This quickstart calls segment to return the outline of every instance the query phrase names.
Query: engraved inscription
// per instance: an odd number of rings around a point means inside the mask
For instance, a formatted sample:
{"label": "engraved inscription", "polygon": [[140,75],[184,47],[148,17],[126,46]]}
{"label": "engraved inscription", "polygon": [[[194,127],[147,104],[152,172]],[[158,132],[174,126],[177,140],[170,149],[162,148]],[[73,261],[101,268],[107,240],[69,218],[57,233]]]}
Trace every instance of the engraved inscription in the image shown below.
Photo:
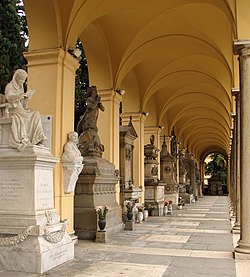
{"label": "engraved inscription", "polygon": [[0,181],[0,201],[3,202],[7,203],[10,202],[16,202],[20,200],[21,200],[21,196],[23,192],[24,188],[23,184],[19,180],[15,178],[11,178],[9,179],[5,178]]}
{"label": "engraved inscription", "polygon": [[32,209],[33,205],[32,197],[33,193],[33,186],[31,186],[32,182],[32,171],[28,170],[22,171],[22,175],[19,170],[0,170],[0,210],[17,211],[19,212]]}
{"label": "engraved inscription", "polygon": [[147,188],[145,192],[145,197],[148,201],[149,199],[152,200],[154,199],[154,189],[151,189]]}
{"label": "engraved inscription", "polygon": [[37,200],[37,208],[40,209],[52,208],[53,206],[52,200],[53,194],[52,186],[47,182],[46,184],[45,182],[39,184],[37,190],[36,188]]}
{"label": "engraved inscription", "polygon": [[63,251],[58,252],[51,255],[50,259],[55,260],[53,261],[60,259],[61,258],[67,254],[67,250],[63,250]]}

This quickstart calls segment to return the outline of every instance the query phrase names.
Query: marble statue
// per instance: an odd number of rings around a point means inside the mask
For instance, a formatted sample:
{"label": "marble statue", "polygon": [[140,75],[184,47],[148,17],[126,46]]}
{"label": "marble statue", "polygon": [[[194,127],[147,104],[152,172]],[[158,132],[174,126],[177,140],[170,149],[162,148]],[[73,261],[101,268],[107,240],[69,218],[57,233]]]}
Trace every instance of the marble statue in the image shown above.
{"label": "marble statue", "polygon": [[62,157],[63,174],[64,184],[64,191],[65,193],[69,193],[74,192],[75,186],[78,179],[78,177],[81,172],[83,168],[83,158],[77,146],[78,142],[78,134],[73,131],[68,134],[68,140],[65,144],[64,147],[64,151]]}
{"label": "marble statue", "polygon": [[77,131],[79,135],[79,148],[83,156],[90,156],[101,157],[105,147],[101,144],[100,139],[98,135],[97,121],[99,112],[99,110],[104,111],[105,109],[101,102],[101,100],[97,93],[97,89],[96,86],[90,86],[87,91],[88,95],[87,102],[87,108],[84,114],[80,118],[80,120],[77,126]]}
{"label": "marble statue", "polygon": [[20,151],[24,150],[27,145],[42,145],[46,139],[42,126],[40,114],[36,111],[30,111],[27,106],[28,101],[32,96],[34,92],[33,90],[28,90],[25,94],[23,85],[27,78],[27,72],[19,68],[14,74],[12,80],[6,85],[5,90],[5,97],[8,104],[5,113],[9,114],[12,119],[11,133],[9,143],[11,147],[15,148]]}
{"label": "marble statue", "polygon": [[64,146],[64,152],[62,156],[62,161],[65,162],[82,163],[83,159],[83,158],[81,155],[81,153],[77,146],[79,140],[78,139],[78,133],[73,131],[68,134],[68,140],[66,144]]}
{"label": "marble statue", "polygon": [[0,118],[9,117],[10,117],[10,113],[9,111],[11,107],[11,104],[7,102],[6,98],[4,94],[0,94]]}

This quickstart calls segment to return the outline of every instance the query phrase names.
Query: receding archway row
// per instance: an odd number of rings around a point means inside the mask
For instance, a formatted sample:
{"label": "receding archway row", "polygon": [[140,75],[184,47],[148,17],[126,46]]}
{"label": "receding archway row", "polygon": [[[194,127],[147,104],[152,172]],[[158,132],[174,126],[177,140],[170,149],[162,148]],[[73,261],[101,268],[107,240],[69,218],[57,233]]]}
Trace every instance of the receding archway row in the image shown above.
{"label": "receding archway row", "polygon": [[[30,52],[27,56],[29,60],[30,82],[36,85],[39,110],[45,114],[53,113],[53,121],[57,123],[53,130],[53,145],[56,155],[60,155],[67,132],[73,128],[73,76],[77,66],[70,58],[67,52],[69,48],[74,47],[79,37],[83,43],[88,63],[90,84],[95,84],[103,94],[103,101],[109,102],[114,91],[123,88],[126,92],[122,99],[124,113],[149,113],[143,124],[139,126],[140,136],[143,136],[143,126],[165,127],[161,133],[169,135],[174,126],[178,141],[200,159],[205,153],[219,151],[228,156],[231,130],[231,113],[233,109],[231,94],[231,88],[235,86],[233,60],[232,41],[236,34],[234,1],[199,0],[161,0],[157,1],[137,0],[118,1],[114,0],[79,0],[75,1],[45,0],[43,1],[24,1],[29,26],[30,42]],[[106,144],[110,146],[108,158],[118,155],[117,137],[109,138],[109,134],[114,137],[115,129],[107,135],[107,125],[101,124],[98,131],[105,134]],[[113,110],[119,100],[116,99],[106,110],[106,122],[117,116],[110,126],[114,127],[120,115]],[[58,177],[58,183],[55,195],[63,201],[67,201],[60,186],[61,177]],[[53,99],[53,103],[44,107],[43,99]],[[46,75],[50,82],[39,82],[38,74],[43,81]],[[58,201],[61,210],[63,205]],[[145,142],[140,137],[140,143]]]}

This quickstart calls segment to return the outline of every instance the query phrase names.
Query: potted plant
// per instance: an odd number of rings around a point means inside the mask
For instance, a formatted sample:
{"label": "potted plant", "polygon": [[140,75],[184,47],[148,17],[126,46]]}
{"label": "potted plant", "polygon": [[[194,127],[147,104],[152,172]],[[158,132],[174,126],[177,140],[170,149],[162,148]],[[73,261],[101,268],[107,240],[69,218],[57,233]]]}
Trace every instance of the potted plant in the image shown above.
{"label": "potted plant", "polygon": [[98,224],[100,231],[104,231],[104,230],[106,226],[106,215],[109,209],[109,207],[107,206],[97,206],[96,209],[95,209],[98,216]]}
{"label": "potted plant", "polygon": [[141,223],[142,223],[143,217],[144,205],[142,204],[137,204],[136,207],[138,210],[138,222]]}
{"label": "potted plant", "polygon": [[127,210],[127,217],[128,221],[132,221],[133,217],[133,209],[135,205],[135,203],[131,201],[127,200],[126,202],[125,200],[125,206]]}
{"label": "potted plant", "polygon": [[178,209],[183,209],[181,208],[185,205],[185,201],[186,200],[182,199],[182,197],[179,197],[178,200]]}
{"label": "potted plant", "polygon": [[167,213],[172,215],[172,205],[173,201],[172,200],[168,200],[168,212]]}
{"label": "potted plant", "polygon": [[169,202],[167,201],[164,202],[163,215],[165,215],[166,216],[168,212],[168,206]]}
{"label": "potted plant", "polygon": [[148,203],[145,204],[145,209],[148,210],[148,214],[149,216],[153,216],[154,214],[154,212],[153,212],[156,208],[154,204]]}

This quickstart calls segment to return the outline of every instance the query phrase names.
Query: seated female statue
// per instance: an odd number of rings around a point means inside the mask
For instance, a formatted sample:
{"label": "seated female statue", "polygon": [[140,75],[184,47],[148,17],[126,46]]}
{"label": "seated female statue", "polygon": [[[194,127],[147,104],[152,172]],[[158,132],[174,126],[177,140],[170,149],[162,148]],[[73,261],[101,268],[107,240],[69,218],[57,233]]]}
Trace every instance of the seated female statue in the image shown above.
{"label": "seated female statue", "polygon": [[38,145],[43,143],[46,138],[42,127],[40,114],[36,111],[31,111],[27,108],[27,104],[28,100],[33,96],[34,91],[28,90],[25,94],[23,85],[27,78],[27,72],[19,68],[14,74],[12,80],[6,85],[5,90],[5,96],[7,101],[11,106],[10,111],[10,115],[12,118],[12,122],[10,138],[9,142],[10,146],[17,149],[21,151],[28,145]]}

